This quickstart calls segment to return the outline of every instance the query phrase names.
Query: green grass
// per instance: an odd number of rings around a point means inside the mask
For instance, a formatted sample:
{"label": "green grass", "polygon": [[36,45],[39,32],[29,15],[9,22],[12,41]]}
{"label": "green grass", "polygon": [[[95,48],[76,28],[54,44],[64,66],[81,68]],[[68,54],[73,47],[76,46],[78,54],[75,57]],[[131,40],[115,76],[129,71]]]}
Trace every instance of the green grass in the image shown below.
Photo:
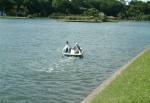
{"label": "green grass", "polygon": [[125,70],[121,75],[120,75],[109,85],[96,97],[95,97],[91,103],[150,103],[150,49],[148,50],[147,50],[130,65]]}

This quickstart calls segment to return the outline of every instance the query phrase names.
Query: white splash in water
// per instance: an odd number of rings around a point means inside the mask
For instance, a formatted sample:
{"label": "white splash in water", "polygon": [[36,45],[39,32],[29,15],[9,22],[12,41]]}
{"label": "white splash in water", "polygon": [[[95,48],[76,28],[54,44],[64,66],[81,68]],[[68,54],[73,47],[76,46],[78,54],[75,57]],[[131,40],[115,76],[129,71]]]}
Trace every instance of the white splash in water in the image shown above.
{"label": "white splash in water", "polygon": [[52,68],[48,68],[47,72],[50,73],[55,69]]}
{"label": "white splash in water", "polygon": [[[76,59],[74,58],[64,58],[66,59],[62,59],[52,65],[49,65],[48,70],[45,72],[52,73],[53,71],[58,72],[63,71],[65,70],[61,67],[67,66],[65,65],[70,65],[71,63],[72,62]],[[61,68],[61,69],[60,70],[60,68]]]}

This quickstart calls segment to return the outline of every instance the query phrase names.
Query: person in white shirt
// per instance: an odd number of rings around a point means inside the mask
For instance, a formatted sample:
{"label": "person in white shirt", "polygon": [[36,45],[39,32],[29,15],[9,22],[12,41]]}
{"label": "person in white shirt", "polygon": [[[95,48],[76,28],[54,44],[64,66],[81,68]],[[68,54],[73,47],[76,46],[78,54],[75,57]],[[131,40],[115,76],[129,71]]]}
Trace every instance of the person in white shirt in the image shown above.
{"label": "person in white shirt", "polygon": [[71,47],[70,49],[69,43],[70,42],[66,41],[66,45],[63,49],[63,52],[68,53],[70,53]]}

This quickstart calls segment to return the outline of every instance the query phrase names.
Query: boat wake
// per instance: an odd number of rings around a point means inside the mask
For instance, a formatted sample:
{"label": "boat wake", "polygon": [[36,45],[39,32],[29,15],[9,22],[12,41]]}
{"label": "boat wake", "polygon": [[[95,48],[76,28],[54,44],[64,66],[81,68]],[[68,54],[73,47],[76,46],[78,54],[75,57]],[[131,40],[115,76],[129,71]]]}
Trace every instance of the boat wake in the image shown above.
{"label": "boat wake", "polygon": [[48,66],[48,68],[46,72],[50,73],[53,72],[61,72],[65,71],[65,67],[67,66],[71,66],[75,59],[76,58],[64,58],[60,60],[57,60],[59,61],[53,64]]}
{"label": "boat wake", "polygon": [[75,58],[58,58],[60,59],[56,60],[56,62],[49,63],[51,62],[45,59],[41,59],[38,61],[31,61],[27,63],[25,67],[29,69],[30,70],[40,72],[45,72],[49,73],[56,72],[61,72],[65,71],[66,67],[71,66],[74,64]]}

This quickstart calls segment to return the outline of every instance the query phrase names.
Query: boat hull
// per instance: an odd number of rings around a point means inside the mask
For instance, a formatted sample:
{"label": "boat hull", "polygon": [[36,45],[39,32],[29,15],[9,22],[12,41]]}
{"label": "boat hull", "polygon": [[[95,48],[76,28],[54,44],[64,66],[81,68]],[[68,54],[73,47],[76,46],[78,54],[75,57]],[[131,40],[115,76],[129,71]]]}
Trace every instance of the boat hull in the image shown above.
{"label": "boat hull", "polygon": [[82,59],[83,55],[84,54],[73,54],[67,53],[63,53],[64,56],[71,57],[81,57]]}

